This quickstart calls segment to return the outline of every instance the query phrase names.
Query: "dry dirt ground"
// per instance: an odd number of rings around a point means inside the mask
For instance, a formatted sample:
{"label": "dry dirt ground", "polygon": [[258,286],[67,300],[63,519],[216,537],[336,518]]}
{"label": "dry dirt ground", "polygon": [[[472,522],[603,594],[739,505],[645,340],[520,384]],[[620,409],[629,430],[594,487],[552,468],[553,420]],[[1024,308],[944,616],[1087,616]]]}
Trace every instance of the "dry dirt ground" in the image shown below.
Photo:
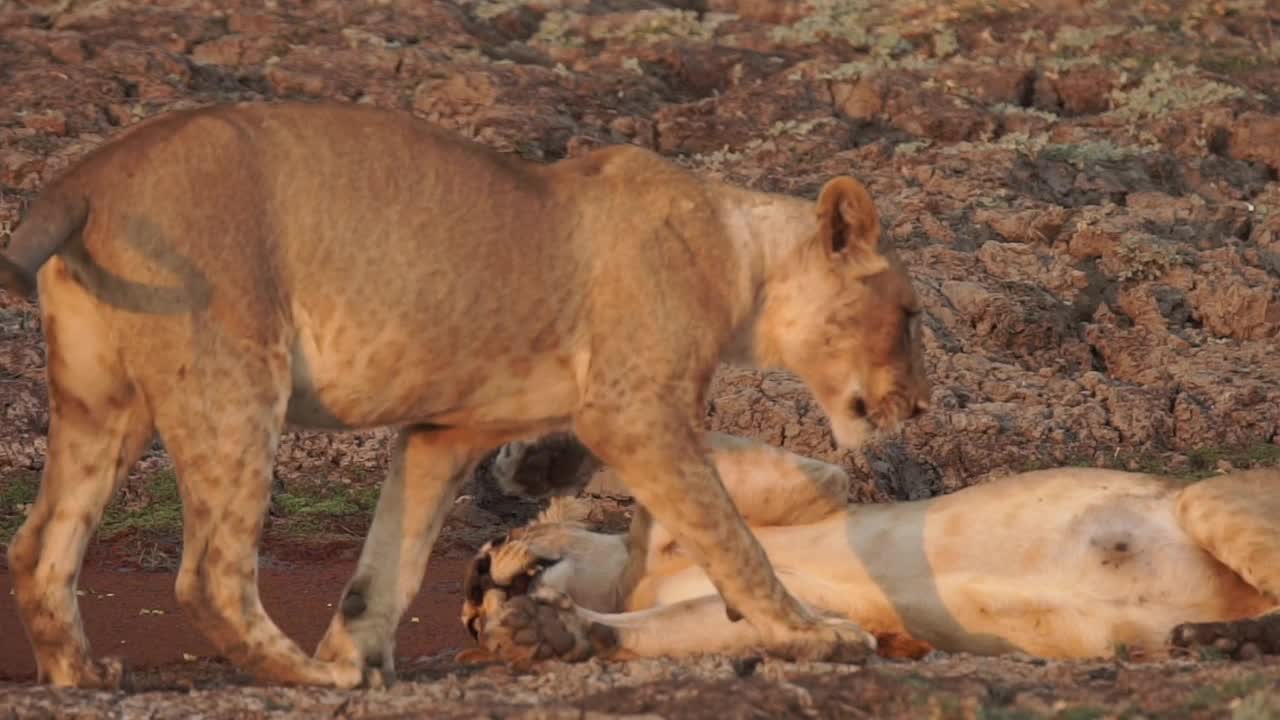
{"label": "dry dirt ground", "polygon": [[[708,424],[845,464],[857,478],[852,500],[928,497],[1015,470],[1063,463],[1161,469],[1194,479],[1232,466],[1280,463],[1280,4],[1270,0],[932,0],[164,0],[0,1],[0,245],[30,199],[56,172],[122,127],[163,110],[237,99],[323,98],[406,109],[505,151],[547,161],[619,141],[649,146],[698,170],[758,188],[811,196],[833,174],[852,173],[870,185],[888,233],[912,265],[925,302],[929,367],[937,385],[933,410],[899,435],[848,455],[832,451],[821,414],[796,380],[785,373],[724,372],[716,381]],[[179,510],[163,450],[157,445],[136,470],[92,550],[81,597],[96,650],[128,656],[143,694],[54,692],[28,684],[33,667],[0,568],[0,708],[11,716],[230,717],[288,716],[579,717],[600,713],[690,717],[1275,717],[1280,711],[1280,662],[1054,663],[950,657],[861,668],[699,661],[549,667],[532,674],[453,664],[451,652],[467,645],[456,619],[461,562],[478,544],[529,513],[530,503],[496,497],[481,475],[451,518],[423,591],[400,634],[404,682],[387,691],[346,693],[245,687],[177,614],[171,596]],[[284,441],[264,554],[263,588],[267,607],[298,640],[314,644],[352,564],[385,461],[385,434],[294,433]],[[44,360],[35,306],[0,293],[0,542],[6,541],[32,497],[45,450]]]}

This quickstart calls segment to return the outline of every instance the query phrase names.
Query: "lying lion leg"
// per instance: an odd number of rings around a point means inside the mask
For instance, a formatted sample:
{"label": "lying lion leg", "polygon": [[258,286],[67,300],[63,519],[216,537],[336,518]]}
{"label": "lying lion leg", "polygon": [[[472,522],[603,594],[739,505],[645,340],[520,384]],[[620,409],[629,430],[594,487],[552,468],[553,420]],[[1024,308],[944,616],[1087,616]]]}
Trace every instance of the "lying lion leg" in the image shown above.
{"label": "lying lion leg", "polygon": [[[1235,472],[1197,482],[1179,491],[1175,512],[1181,527],[1209,553],[1271,599],[1280,601],[1280,469],[1256,469]],[[1174,628],[1171,639],[1173,645],[1186,648],[1210,647],[1234,657],[1246,658],[1264,654],[1280,654],[1280,612],[1274,609],[1260,616],[1233,622],[1185,623]]]}
{"label": "lying lion leg", "polygon": [[[749,438],[718,432],[708,432],[703,435],[704,449],[714,463],[722,481],[739,510],[751,526],[791,525],[813,522],[846,509],[848,502],[849,477],[840,467]],[[571,489],[581,468],[598,464],[590,451],[572,434],[560,433],[535,442],[517,441],[506,444],[498,451],[493,464],[493,476],[505,493],[541,498],[555,490]],[[536,463],[529,457],[535,449],[552,456],[555,461]]]}
{"label": "lying lion leg", "polygon": [[503,445],[495,456],[492,468],[492,475],[499,489],[506,494],[536,499],[563,494],[572,494],[586,484],[590,473],[599,464],[587,448],[571,433],[556,432],[534,441],[518,440]]}
{"label": "lying lion leg", "polygon": [[[277,627],[263,608],[257,587],[258,545],[268,501],[274,453],[283,427],[289,387],[289,369],[284,351],[251,353],[227,347],[218,347],[192,361],[181,381],[163,393],[158,391],[157,426],[175,465],[183,501],[184,528],[183,554],[176,584],[177,599],[194,623],[219,652],[263,682],[286,684],[314,684],[353,687],[362,680],[359,666],[336,666],[311,659]],[[227,341],[219,337],[204,337],[196,341],[215,345]]]}
{"label": "lying lion leg", "polygon": [[[723,600],[717,595],[706,595],[652,608],[622,613],[600,613],[575,605],[569,597],[545,584],[532,592],[485,605],[485,621],[478,639],[485,650],[510,663],[525,664],[552,658],[571,662],[597,657],[604,659],[623,659],[635,657],[681,657],[708,653],[738,655],[766,651],[770,643],[752,623],[730,621]],[[817,624],[842,631],[848,622],[805,606]],[[831,592],[802,578],[792,578],[789,584],[801,597],[812,583],[816,592]],[[876,640],[867,638],[873,650]]]}
{"label": "lying lion leg", "polygon": [[[750,526],[791,525],[814,522],[847,509],[849,477],[841,468],[748,438],[717,432],[703,434],[703,444],[734,504]],[[665,528],[653,522],[652,517],[643,506],[636,506],[628,534],[629,561],[619,580],[621,596],[626,597],[651,565],[650,553],[664,553],[673,540]],[[534,445],[522,440],[503,445],[495,459],[493,473],[499,484],[508,492],[532,492],[529,483],[516,483],[513,478],[538,474],[528,471],[528,452]],[[567,486],[569,470],[577,472],[582,463],[594,459],[589,450],[572,434],[562,433],[537,443],[537,447],[568,458],[562,463],[568,470],[550,472],[553,482],[540,482],[538,486]]]}
{"label": "lying lion leg", "polygon": [[846,510],[848,506],[849,476],[839,467],[752,439],[716,432],[707,432],[704,441],[721,479],[739,511],[752,527],[797,525],[814,522]]}
{"label": "lying lion leg", "polygon": [[1258,617],[1226,622],[1184,623],[1177,625],[1171,633],[1171,643],[1176,647],[1194,650],[1203,648],[1210,649],[1236,659],[1244,660],[1253,659],[1263,655],[1280,654],[1280,612],[1271,611]]}
{"label": "lying lion leg", "polygon": [[596,623],[589,618],[590,611],[575,605],[568,596],[552,588],[543,586],[529,593],[497,601],[494,594],[487,594],[481,612],[485,621],[475,637],[486,654],[520,667],[548,659],[576,662],[596,657],[608,659],[618,654],[617,634],[608,624]]}
{"label": "lying lion leg", "polygon": [[8,564],[13,576],[19,616],[35,651],[39,678],[54,685],[109,689],[119,686],[124,669],[118,660],[93,661],[83,627],[76,597],[76,586],[86,546],[99,525],[104,509],[154,434],[146,404],[116,365],[102,366],[108,354],[98,352],[96,332],[84,322],[94,315],[70,313],[56,319],[46,310],[44,323],[49,345],[48,362],[50,413],[47,459],[38,495],[31,510],[8,548]]}
{"label": "lying lion leg", "polygon": [[417,593],[426,571],[429,555],[458,489],[480,458],[500,439],[435,429],[411,429],[400,431],[392,450],[392,460],[355,573],[343,591],[341,603],[315,653],[315,658],[377,669],[388,679],[394,674],[394,634],[404,612]]}
{"label": "lying lion leg", "polygon": [[578,436],[602,461],[616,469],[634,496],[707,573],[734,615],[744,617],[762,634],[767,651],[783,657],[801,659],[864,658],[874,646],[874,640],[852,622],[836,624],[821,622],[801,605],[780,583],[763,549],[739,513],[700,443],[701,432],[677,411],[667,409],[670,395],[663,399],[650,398],[647,403],[636,397],[589,399],[575,420]]}
{"label": "lying lion leg", "polygon": [[493,462],[491,471],[494,479],[500,490],[509,495],[517,494],[520,490],[514,486],[514,480],[520,468],[524,464],[529,451],[536,441],[525,439],[518,439],[505,444],[496,452]]}

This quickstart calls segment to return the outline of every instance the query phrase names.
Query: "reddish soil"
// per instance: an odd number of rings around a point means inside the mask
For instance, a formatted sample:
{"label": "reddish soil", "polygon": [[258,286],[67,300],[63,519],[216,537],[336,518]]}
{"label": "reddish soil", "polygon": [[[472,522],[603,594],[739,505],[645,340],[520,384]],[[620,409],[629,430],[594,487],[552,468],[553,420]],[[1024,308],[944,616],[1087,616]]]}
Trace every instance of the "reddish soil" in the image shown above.
{"label": "reddish soil", "polygon": [[[122,656],[130,668],[143,669],[216,656],[213,649],[175,603],[173,573],[88,566],[80,576],[80,602],[87,634],[96,654]],[[354,561],[311,561],[304,563],[278,563],[260,570],[259,587],[266,610],[285,632],[309,651],[315,648],[334,613],[333,604],[355,567]],[[453,558],[434,558],[421,591],[409,609],[397,635],[397,656],[408,659],[469,647],[471,640],[457,619],[461,603],[460,588],[466,561]],[[14,606],[11,577],[6,570],[0,570],[0,681],[28,681],[34,679],[35,665]]]}

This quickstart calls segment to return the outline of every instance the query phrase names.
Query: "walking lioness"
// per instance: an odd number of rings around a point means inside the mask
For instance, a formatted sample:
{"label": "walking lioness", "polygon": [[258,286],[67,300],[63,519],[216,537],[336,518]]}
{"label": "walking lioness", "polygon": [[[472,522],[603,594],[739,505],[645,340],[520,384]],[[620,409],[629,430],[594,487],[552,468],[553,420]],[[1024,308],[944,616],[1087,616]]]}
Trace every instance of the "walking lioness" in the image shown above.
{"label": "walking lioness", "polygon": [[[1153,475],[1070,467],[1022,473],[923,501],[847,506],[848,477],[837,467],[736,437],[711,434],[708,451],[735,502],[752,527],[787,589],[816,611],[851,621],[908,649],[922,643],[947,651],[989,654],[1017,651],[1050,658],[1106,658],[1124,647],[1136,657],[1158,658],[1174,647],[1208,646],[1238,658],[1280,650],[1280,468],[1239,471],[1187,485]],[[629,536],[592,532],[579,520],[584,501],[558,497],[540,519],[481,549],[464,584],[462,620],[481,643],[477,653],[521,663],[553,657],[571,660],[720,652],[738,654],[757,650],[763,639],[751,625],[729,622],[712,584],[665,528],[638,510]]]}
{"label": "walking lioness", "polygon": [[[428,555],[458,486],[478,460],[501,443],[568,428],[621,474],[630,490],[697,558],[729,603],[780,657],[857,658],[873,644],[857,625],[817,618],[786,592],[699,447],[705,389],[720,360],[791,369],[807,382],[846,447],[925,409],[928,397],[916,298],[905,270],[881,241],[878,213],[864,186],[847,176],[830,180],[815,201],[739,189],[701,178],[639,147],[614,147],[548,165],[524,163],[400,113],[342,104],[238,104],[168,114],[140,124],[83,159],[47,186],[13,236],[0,272],[12,289],[37,282],[48,354],[49,450],[39,496],[9,551],[19,610],[43,679],[56,685],[114,686],[122,676],[119,662],[92,660],[81,625],[74,587],[84,550],[113,492],[157,432],[174,462],[183,502],[185,543],[175,590],[180,603],[217,649],[262,682],[357,686],[370,668],[391,672],[394,628],[423,579]],[[333,430],[397,426],[392,462],[357,569],[313,658],[306,656],[265,614],[256,586],[257,548],[276,445],[285,424]]]}

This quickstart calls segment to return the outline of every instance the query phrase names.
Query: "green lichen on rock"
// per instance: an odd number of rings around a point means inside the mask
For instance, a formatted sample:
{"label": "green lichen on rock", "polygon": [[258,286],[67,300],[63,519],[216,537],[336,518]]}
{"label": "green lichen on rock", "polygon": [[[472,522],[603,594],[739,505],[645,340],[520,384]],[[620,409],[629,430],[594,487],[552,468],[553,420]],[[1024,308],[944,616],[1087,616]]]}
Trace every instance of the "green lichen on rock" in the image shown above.
{"label": "green lichen on rock", "polygon": [[953,29],[944,29],[934,34],[931,39],[933,52],[934,56],[938,58],[947,58],[956,53],[959,49],[959,45],[957,37]]}
{"label": "green lichen on rock", "polygon": [[547,13],[541,20],[537,31],[530,39],[530,43],[559,47],[580,47],[585,44],[584,39],[578,34],[573,20],[576,14],[569,12],[556,10]]}
{"label": "green lichen on rock", "polygon": [[[864,76],[887,70],[926,72],[937,68],[937,63],[932,60],[917,56],[894,58],[882,55],[872,55],[866,59],[842,63],[828,70],[817,72],[812,77],[816,80],[841,81],[858,79]],[[793,81],[803,79],[805,72],[793,72],[787,78]],[[925,83],[932,82],[926,78]]]}
{"label": "green lichen on rock", "polygon": [[870,26],[868,15],[874,8],[870,0],[810,0],[809,5],[813,10],[810,14],[790,25],[772,28],[770,35],[773,40],[786,44],[806,44],[828,39],[842,40],[856,48],[868,48],[872,43],[872,38],[866,28]]}
{"label": "green lichen on rock", "polygon": [[1110,94],[1114,104],[1113,114],[1133,122],[1157,117],[1173,111],[1195,109],[1247,96],[1246,91],[1236,86],[1204,78],[1196,69],[1188,67],[1177,67],[1157,63],[1143,78],[1137,87],[1127,90],[1116,89]]}
{"label": "green lichen on rock", "polygon": [[991,109],[996,113],[1002,116],[1019,115],[1033,116],[1051,122],[1055,122],[1060,120],[1059,116],[1051,112],[1041,109],[1033,107],[1025,107],[1002,102],[991,105]]}
{"label": "green lichen on rock", "polygon": [[817,117],[804,120],[788,120],[778,121],[765,130],[763,137],[754,138],[735,150],[727,145],[717,150],[677,159],[682,165],[701,170],[719,172],[727,165],[731,165],[750,158],[755,152],[778,149],[778,141],[806,136],[814,129],[836,123],[836,119],[829,117]]}
{"label": "green lichen on rock", "polygon": [[518,9],[527,5],[527,0],[462,0],[461,4],[472,7],[472,13],[478,18],[488,20]]}
{"label": "green lichen on rock", "polygon": [[1124,236],[1116,246],[1115,255],[1121,266],[1116,277],[1122,281],[1131,280],[1155,280],[1180,264],[1184,264],[1187,260],[1179,249],[1153,235],[1142,233],[1137,233]]}
{"label": "green lichen on rock", "polygon": [[1071,53],[1087,51],[1105,39],[1125,32],[1125,28],[1118,25],[1105,25],[1086,28],[1082,28],[1071,25],[1063,25],[1056,31],[1052,44],[1054,49]]}
{"label": "green lichen on rock", "polygon": [[1144,148],[1128,145],[1119,145],[1105,140],[1091,140],[1073,143],[1048,143],[1041,148],[1042,158],[1068,163],[1077,168],[1082,169],[1094,164],[1106,162],[1120,162],[1144,156],[1148,153]]}
{"label": "green lichen on rock", "polygon": [[726,13],[706,13],[701,16],[691,10],[663,9],[637,11],[615,27],[592,27],[583,21],[580,14],[558,10],[546,13],[530,42],[559,47],[582,47],[589,41],[618,41],[634,45],[642,45],[673,39],[704,41],[714,39],[717,27],[736,16]]}

